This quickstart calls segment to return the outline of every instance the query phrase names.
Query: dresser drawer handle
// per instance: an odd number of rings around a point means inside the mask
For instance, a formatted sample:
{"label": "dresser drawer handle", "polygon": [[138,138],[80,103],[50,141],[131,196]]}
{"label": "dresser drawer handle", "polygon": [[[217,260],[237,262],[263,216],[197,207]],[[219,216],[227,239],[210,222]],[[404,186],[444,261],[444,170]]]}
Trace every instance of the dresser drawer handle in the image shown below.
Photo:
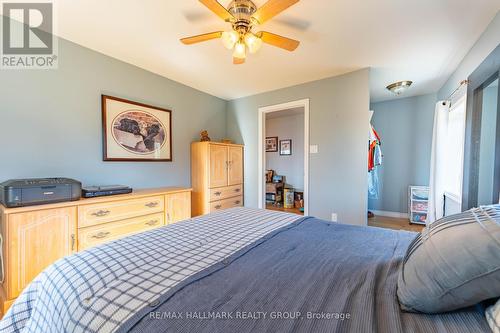
{"label": "dresser drawer handle", "polygon": [[110,232],[100,232],[97,234],[92,236],[92,238],[98,239],[102,239],[105,238],[111,234]]}
{"label": "dresser drawer handle", "polygon": [[216,205],[214,208],[217,210],[222,208],[222,206],[220,205]]}
{"label": "dresser drawer handle", "polygon": [[110,211],[108,210],[100,210],[91,214],[92,215],[97,217],[101,217],[106,216],[110,214]]}
{"label": "dresser drawer handle", "polygon": [[238,193],[242,190],[238,188],[234,190],[237,194]]}
{"label": "dresser drawer handle", "polygon": [[149,226],[153,226],[158,224],[160,222],[157,220],[152,220],[145,223],[145,224]]}
{"label": "dresser drawer handle", "polygon": [[242,201],[239,200],[235,201],[235,205],[236,203],[237,205],[241,203],[241,202]]}
{"label": "dresser drawer handle", "polygon": [[157,202],[151,202],[144,205],[148,207],[150,208],[153,208],[158,206],[160,204]]}
{"label": "dresser drawer handle", "polygon": [[214,194],[215,196],[219,196],[223,193],[219,191],[217,192],[215,192]]}

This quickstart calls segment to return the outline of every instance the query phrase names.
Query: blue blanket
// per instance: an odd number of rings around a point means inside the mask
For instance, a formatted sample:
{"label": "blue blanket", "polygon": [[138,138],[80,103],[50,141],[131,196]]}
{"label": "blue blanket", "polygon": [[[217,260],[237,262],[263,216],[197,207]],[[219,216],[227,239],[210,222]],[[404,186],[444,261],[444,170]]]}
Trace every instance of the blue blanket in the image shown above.
{"label": "blue blanket", "polygon": [[412,314],[401,312],[396,297],[397,274],[407,247],[416,234],[375,228],[341,225],[290,214],[242,208],[237,208],[168,226],[115,241],[60,260],[39,275],[25,290],[0,322],[0,332],[239,332],[429,332],[444,333],[489,332],[483,315],[474,308],[436,316]]}
{"label": "blue blanket", "polygon": [[305,219],[272,234],[231,256],[220,269],[201,272],[182,289],[163,298],[161,303],[141,312],[122,327],[122,331],[130,331],[135,333],[184,332],[348,332],[354,333],[375,332],[469,333],[490,332],[484,315],[474,308],[434,316],[402,312],[396,299],[397,277],[407,246],[416,237],[415,233],[374,228],[342,225],[314,219]]}

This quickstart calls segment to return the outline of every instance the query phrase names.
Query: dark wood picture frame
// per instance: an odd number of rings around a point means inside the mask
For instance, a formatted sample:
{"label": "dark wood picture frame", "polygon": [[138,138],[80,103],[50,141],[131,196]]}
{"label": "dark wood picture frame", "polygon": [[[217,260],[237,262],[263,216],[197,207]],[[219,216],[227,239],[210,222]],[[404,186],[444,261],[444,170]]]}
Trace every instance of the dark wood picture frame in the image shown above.
{"label": "dark wood picture frame", "polygon": [[[125,99],[107,95],[102,94],[101,97],[102,121],[102,133],[103,147],[103,161],[118,162],[170,162],[173,160],[172,137],[172,111],[167,109],[154,106]],[[107,102],[108,100],[120,102],[151,109],[158,111],[164,112],[168,113],[169,126],[165,129],[169,132],[165,134],[168,141],[170,156],[167,158],[117,158],[108,156],[108,141],[107,128],[108,124],[107,113]]]}
{"label": "dark wood picture frame", "polygon": [[[278,152],[278,137],[266,137],[266,152]],[[275,144],[275,149],[268,149],[267,145],[267,141],[270,140],[274,140]]]}
{"label": "dark wood picture frame", "polygon": [[[292,155],[292,140],[290,139],[286,139],[284,140],[280,140],[279,143],[279,152],[281,156],[288,156]],[[282,145],[284,143],[285,143],[288,142],[290,147],[289,152],[284,152]]]}

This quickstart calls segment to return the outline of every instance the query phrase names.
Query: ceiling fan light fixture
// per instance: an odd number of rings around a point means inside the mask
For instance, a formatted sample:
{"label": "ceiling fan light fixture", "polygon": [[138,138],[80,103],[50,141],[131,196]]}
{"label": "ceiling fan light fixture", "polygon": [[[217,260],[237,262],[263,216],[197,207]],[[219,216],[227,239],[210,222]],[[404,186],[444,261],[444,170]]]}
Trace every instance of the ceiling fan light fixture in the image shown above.
{"label": "ceiling fan light fixture", "polygon": [[250,32],[245,35],[245,42],[249,50],[249,52],[253,54],[258,52],[262,46],[263,43],[261,39],[254,34]]}
{"label": "ceiling fan light fixture", "polygon": [[301,0],[268,0],[258,8],[252,0],[232,0],[228,6],[223,6],[219,0],[198,0],[205,6],[216,15],[227,23],[231,25],[231,30],[227,31],[217,31],[184,38],[180,40],[183,44],[190,45],[220,38],[226,49],[233,50],[233,64],[238,65],[245,63],[247,52],[253,53],[257,53],[263,45],[265,43],[291,52],[296,50],[300,43],[299,41],[265,31],[253,32],[254,27],[262,24],[278,15],[291,6],[299,2]]}
{"label": "ceiling fan light fixture", "polygon": [[242,42],[241,41],[235,44],[233,56],[235,58],[241,59],[245,59],[246,57],[246,45]]}
{"label": "ceiling fan light fixture", "polygon": [[408,80],[404,80],[406,81],[401,81],[393,83],[387,86],[386,89],[398,96],[405,92],[408,88],[409,89],[413,82]]}
{"label": "ceiling fan light fixture", "polygon": [[221,39],[223,43],[223,44],[227,49],[232,50],[239,39],[239,35],[236,31],[232,30],[231,31],[227,31],[222,33]]}

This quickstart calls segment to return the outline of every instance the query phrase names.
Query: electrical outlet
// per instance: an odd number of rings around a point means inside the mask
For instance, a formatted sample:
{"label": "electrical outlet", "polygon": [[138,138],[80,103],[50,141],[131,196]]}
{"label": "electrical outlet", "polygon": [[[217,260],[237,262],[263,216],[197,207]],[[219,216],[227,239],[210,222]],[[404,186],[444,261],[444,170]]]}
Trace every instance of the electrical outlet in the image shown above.
{"label": "electrical outlet", "polygon": [[317,154],[319,152],[318,145],[310,145],[310,154]]}
{"label": "electrical outlet", "polygon": [[338,222],[338,217],[337,213],[332,213],[331,217],[331,221],[334,222]]}

